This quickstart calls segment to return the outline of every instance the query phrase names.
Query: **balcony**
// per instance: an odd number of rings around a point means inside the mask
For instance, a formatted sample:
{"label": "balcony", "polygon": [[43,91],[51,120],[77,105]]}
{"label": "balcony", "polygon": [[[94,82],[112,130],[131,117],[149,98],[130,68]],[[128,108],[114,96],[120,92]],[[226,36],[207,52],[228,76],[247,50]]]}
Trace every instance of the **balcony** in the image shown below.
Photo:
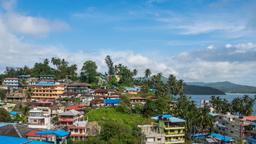
{"label": "balcony", "polygon": [[182,128],[182,130],[186,128],[183,126],[167,126],[163,129],[170,130],[181,130]]}
{"label": "balcony", "polygon": [[184,137],[185,135],[185,133],[165,133],[165,137]]}
{"label": "balcony", "polygon": [[165,142],[165,144],[176,144],[185,143],[185,140],[183,139],[179,140],[173,140]]}
{"label": "balcony", "polygon": [[73,122],[77,119],[71,118],[60,118],[59,121],[62,122]]}

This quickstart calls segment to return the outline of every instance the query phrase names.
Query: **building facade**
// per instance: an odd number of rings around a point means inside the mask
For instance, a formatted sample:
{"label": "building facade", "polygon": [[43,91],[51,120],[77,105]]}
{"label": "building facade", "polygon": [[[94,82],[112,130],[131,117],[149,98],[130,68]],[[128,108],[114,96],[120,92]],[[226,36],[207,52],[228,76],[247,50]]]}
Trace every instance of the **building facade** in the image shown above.
{"label": "building facade", "polygon": [[64,84],[56,82],[40,81],[41,82],[37,82],[32,85],[31,85],[28,87],[32,89],[32,94],[31,99],[34,100],[54,100],[60,97],[64,92],[65,88]]}
{"label": "building facade", "polygon": [[19,79],[17,78],[5,78],[3,81],[3,86],[7,87],[9,89],[18,89],[19,87]]}
{"label": "building facade", "polygon": [[169,114],[163,114],[165,115],[155,116],[157,117],[152,117],[153,120],[155,120],[155,123],[150,126],[145,125],[141,126],[139,126],[142,130],[143,135],[144,133],[145,141],[143,141],[147,144],[184,144],[185,142],[185,120],[175,117]]}
{"label": "building facade", "polygon": [[30,128],[41,129],[51,129],[52,125],[51,124],[51,110],[49,108],[45,107],[36,107],[38,108],[34,108],[29,111],[28,123],[28,127]]}
{"label": "building facade", "polygon": [[59,125],[63,127],[66,127],[71,134],[70,135],[71,139],[76,140],[85,140],[87,136],[86,131],[86,129],[87,121],[83,121],[84,117],[82,112],[79,112],[75,110],[70,110],[59,114]]}

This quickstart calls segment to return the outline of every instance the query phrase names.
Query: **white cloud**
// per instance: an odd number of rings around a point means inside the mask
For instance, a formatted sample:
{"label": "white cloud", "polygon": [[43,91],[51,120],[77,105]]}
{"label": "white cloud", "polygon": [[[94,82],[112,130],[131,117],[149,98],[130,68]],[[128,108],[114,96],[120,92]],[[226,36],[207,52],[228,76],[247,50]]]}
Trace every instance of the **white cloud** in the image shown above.
{"label": "white cloud", "polygon": [[22,15],[15,13],[9,13],[4,16],[4,18],[5,22],[9,29],[19,33],[31,35],[42,35],[50,33],[48,32],[64,30],[68,29],[69,25],[61,21],[53,20],[55,21],[50,21],[46,19],[38,17],[34,17],[30,16]]}

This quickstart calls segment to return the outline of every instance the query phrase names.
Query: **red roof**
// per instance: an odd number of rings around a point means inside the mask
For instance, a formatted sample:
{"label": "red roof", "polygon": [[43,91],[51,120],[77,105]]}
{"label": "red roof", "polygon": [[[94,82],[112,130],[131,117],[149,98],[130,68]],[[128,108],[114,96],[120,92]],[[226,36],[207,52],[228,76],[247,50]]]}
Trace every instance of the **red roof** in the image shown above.
{"label": "red roof", "polygon": [[27,133],[26,134],[27,137],[46,137],[44,138],[49,137],[55,136],[50,134],[46,135],[41,135],[35,134],[41,130],[32,130]]}
{"label": "red roof", "polygon": [[69,136],[74,137],[86,136],[86,134],[72,134]]}
{"label": "red roof", "polygon": [[78,104],[80,105],[75,105],[69,106],[65,109],[69,110],[80,110],[86,107],[86,105],[84,104]]}
{"label": "red roof", "polygon": [[252,121],[256,121],[256,116],[245,116],[244,115],[243,120]]}

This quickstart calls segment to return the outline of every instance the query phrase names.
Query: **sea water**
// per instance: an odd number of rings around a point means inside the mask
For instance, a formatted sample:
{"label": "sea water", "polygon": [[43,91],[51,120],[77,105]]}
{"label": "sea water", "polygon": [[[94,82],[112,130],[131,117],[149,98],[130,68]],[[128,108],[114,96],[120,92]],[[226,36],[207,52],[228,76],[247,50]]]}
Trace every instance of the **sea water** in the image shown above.
{"label": "sea water", "polygon": [[[243,97],[244,95],[248,95],[249,97],[254,98],[256,94],[256,93],[254,94],[249,94],[233,93],[226,93],[226,95],[213,95],[216,96],[220,96],[220,98],[224,98],[228,100],[229,101],[231,101],[237,97]],[[187,95],[190,96],[193,101],[199,106],[200,106],[201,102],[201,100],[210,100],[212,95]],[[253,115],[256,115],[256,102],[254,105],[254,111]]]}

